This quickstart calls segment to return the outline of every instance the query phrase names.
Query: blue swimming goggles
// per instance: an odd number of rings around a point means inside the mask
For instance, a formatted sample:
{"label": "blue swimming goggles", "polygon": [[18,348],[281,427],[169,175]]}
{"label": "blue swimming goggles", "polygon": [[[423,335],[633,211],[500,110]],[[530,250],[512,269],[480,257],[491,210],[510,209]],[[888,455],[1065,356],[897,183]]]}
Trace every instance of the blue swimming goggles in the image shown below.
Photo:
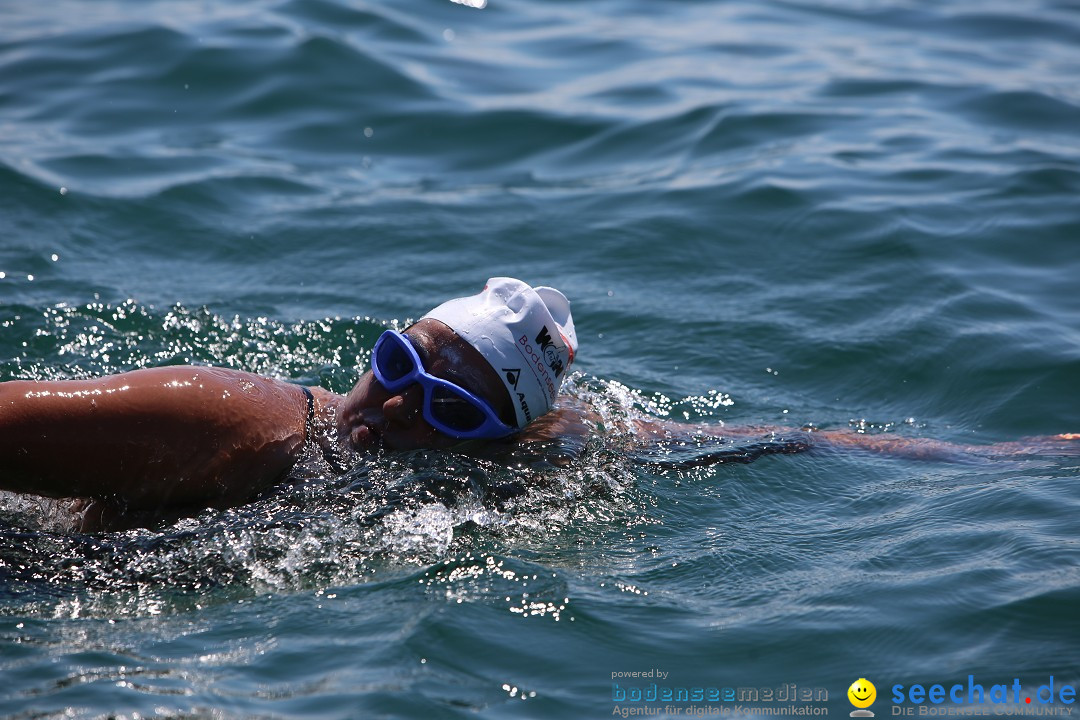
{"label": "blue swimming goggles", "polygon": [[371,365],[376,379],[389,392],[396,393],[417,382],[424,391],[423,417],[434,429],[457,439],[497,438],[513,434],[517,430],[502,422],[488,403],[462,387],[427,373],[408,335],[394,330],[387,330],[378,339],[372,353]]}

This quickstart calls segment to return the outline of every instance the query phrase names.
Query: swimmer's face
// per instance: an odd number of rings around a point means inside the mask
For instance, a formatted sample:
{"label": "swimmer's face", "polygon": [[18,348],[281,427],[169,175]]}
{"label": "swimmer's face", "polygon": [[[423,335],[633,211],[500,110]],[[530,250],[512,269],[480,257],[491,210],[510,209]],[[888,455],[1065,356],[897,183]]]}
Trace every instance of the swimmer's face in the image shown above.
{"label": "swimmer's face", "polygon": [[[396,393],[388,391],[376,380],[372,372],[367,371],[346,398],[343,411],[352,444],[359,449],[381,444],[390,449],[442,448],[456,445],[462,441],[435,430],[423,417],[424,390],[416,383]],[[488,402],[503,421],[512,426],[516,424],[515,414],[505,387],[495,371],[479,352],[440,321],[428,318],[420,320],[406,331],[428,373],[459,385]]]}

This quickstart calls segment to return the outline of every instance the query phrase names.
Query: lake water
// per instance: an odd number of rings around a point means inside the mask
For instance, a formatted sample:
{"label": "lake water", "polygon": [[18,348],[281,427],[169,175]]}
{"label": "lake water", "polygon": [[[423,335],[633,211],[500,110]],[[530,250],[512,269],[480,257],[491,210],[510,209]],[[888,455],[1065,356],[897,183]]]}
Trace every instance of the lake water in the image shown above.
{"label": "lake water", "polygon": [[[982,445],[1080,429],[1080,6],[1071,1],[737,0],[726,2],[492,0],[482,9],[440,0],[365,3],[346,0],[61,1],[0,4],[0,379],[81,377],[182,361],[229,366],[345,391],[364,368],[377,333],[502,274],[561,288],[572,300],[581,348],[568,391],[614,413],[637,411],[689,422],[817,427]],[[602,718],[627,707],[663,711],[664,702],[619,700],[635,688],[796,688],[828,693],[803,707],[847,718],[847,686],[860,677],[877,684],[877,717],[893,712],[892,685],[1021,684],[1028,698],[1053,675],[1055,690],[1080,684],[1080,458],[1067,451],[958,462],[823,451],[692,468],[694,447],[632,458],[597,444],[569,469],[506,468],[446,453],[391,455],[227,512],[215,511],[152,530],[79,535],[53,507],[4,493],[0,503],[0,715],[22,717]],[[667,703],[687,717],[694,706],[744,716],[786,704],[773,701]],[[486,488],[522,482],[526,495],[499,500]],[[613,673],[654,671],[664,677],[613,678]]]}

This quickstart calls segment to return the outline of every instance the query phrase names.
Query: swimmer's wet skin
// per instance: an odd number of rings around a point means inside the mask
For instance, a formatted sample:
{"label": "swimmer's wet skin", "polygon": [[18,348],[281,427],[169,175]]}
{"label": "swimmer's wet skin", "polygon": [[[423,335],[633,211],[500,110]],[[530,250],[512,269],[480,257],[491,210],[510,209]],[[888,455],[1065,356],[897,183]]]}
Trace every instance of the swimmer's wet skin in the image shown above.
{"label": "swimmer's wet skin", "polygon": [[446,302],[409,329],[386,340],[381,358],[386,386],[368,371],[347,396],[226,369],[194,367],[168,367],[143,370],[92,380],[0,383],[0,488],[45,496],[101,498],[133,510],[237,505],[284,478],[312,444],[325,457],[380,447],[393,450],[449,447],[474,438],[538,437],[561,426],[557,422],[536,423],[524,434],[521,429],[550,411],[571,365],[577,344],[568,300],[555,289],[531,286],[510,278],[492,278],[480,294]]}
{"label": "swimmer's wet skin", "polygon": [[[402,333],[390,330],[377,342],[373,366],[346,396],[239,371],[204,367],[160,367],[89,380],[0,382],[0,489],[58,498],[89,497],[116,517],[148,512],[140,524],[188,510],[239,505],[287,477],[303,458],[318,458],[336,472],[345,472],[357,454],[376,449],[450,448],[466,441],[470,452],[497,453],[524,443],[557,441],[580,452],[587,443],[569,440],[595,434],[603,423],[593,410],[575,399],[555,399],[578,351],[569,301],[559,291],[507,278],[492,278],[479,294],[445,302]],[[696,455],[693,463],[748,462],[763,454],[799,452],[819,447],[850,448],[918,458],[943,459],[1076,451],[1078,432],[982,447],[955,445],[929,440],[836,431],[801,432],[783,428],[733,428],[640,418],[606,437],[640,447],[721,439],[738,443]]]}
{"label": "swimmer's wet skin", "polygon": [[0,485],[5,489],[54,497],[114,497],[137,509],[190,505],[229,505],[244,501],[286,473],[304,443],[307,402],[299,387],[252,374],[214,368],[165,367],[141,370],[93,380],[41,382],[19,381],[0,383]]}

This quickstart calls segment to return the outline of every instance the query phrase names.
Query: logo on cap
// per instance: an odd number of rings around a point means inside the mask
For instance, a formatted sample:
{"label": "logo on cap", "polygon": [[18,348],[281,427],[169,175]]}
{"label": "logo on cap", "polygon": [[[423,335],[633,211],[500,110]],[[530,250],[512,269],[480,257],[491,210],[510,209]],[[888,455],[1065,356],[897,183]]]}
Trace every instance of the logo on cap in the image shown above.
{"label": "logo on cap", "polygon": [[526,422],[531,422],[533,418],[532,419],[532,414],[526,400],[524,393],[518,392],[517,395],[519,402],[519,404],[525,416]]}
{"label": "logo on cap", "polygon": [[564,365],[559,355],[559,349],[554,344],[547,326],[545,324],[535,338],[535,342],[539,345],[548,365],[556,375],[561,375],[564,369]]}

